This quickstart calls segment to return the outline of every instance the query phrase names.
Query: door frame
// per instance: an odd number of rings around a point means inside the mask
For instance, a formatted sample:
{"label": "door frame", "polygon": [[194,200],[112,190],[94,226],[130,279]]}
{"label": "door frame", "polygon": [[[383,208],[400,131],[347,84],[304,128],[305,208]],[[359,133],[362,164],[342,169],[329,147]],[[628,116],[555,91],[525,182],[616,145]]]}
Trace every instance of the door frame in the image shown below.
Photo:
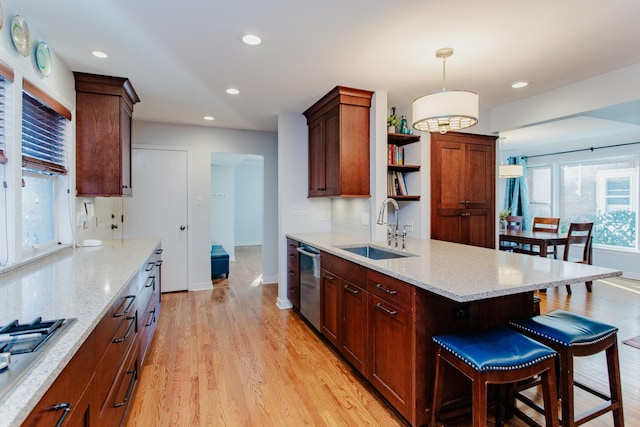
{"label": "door frame", "polygon": [[[192,159],[193,159],[191,147],[168,145],[146,144],[132,144],[132,149],[144,149],[170,151],[181,151],[186,152],[187,158],[187,231],[187,237],[188,241],[187,248],[187,291],[198,290],[201,288],[194,289],[191,282],[192,274],[192,265],[193,241],[189,225],[192,224],[192,210],[191,208],[193,200],[193,190],[192,186],[193,180],[193,168]],[[132,186],[135,198],[135,182],[132,182]]]}

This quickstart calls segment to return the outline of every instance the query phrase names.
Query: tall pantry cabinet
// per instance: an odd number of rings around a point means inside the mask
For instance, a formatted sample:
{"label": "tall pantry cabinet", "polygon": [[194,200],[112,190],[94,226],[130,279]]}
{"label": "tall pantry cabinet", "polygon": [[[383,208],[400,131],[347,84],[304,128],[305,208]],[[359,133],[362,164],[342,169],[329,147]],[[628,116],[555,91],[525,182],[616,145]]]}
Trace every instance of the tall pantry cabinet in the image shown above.
{"label": "tall pantry cabinet", "polygon": [[444,134],[431,134],[431,189],[432,193],[431,210],[431,238],[441,240],[490,248],[495,248],[495,137],[451,132]]}

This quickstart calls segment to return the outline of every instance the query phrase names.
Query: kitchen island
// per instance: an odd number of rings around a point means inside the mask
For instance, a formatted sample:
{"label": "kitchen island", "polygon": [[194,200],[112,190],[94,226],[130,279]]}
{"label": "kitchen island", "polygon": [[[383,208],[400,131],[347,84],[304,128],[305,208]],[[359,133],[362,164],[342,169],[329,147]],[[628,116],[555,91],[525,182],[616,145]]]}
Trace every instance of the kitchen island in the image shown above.
{"label": "kitchen island", "polygon": [[[60,334],[38,361],[21,379],[15,386],[0,398],[0,426],[18,426],[24,421],[79,350],[96,329],[124,292],[131,293],[148,287],[146,271],[154,271],[149,261],[158,258],[149,258],[161,252],[158,239],[106,240],[103,245],[98,247],[67,248],[36,262],[0,274],[0,298],[3,307],[0,313],[0,326],[17,319],[24,323],[39,317],[46,319],[75,319],[65,331]],[[135,307],[141,318],[145,307]],[[94,346],[93,353],[99,353]],[[128,347],[137,349],[137,345]]]}
{"label": "kitchen island", "polygon": [[[372,242],[337,233],[287,234],[288,241],[312,246],[320,251],[320,332],[336,349],[412,426],[426,425],[430,415],[434,363],[432,336],[444,333],[472,332],[506,325],[509,320],[531,316],[535,313],[534,291],[621,275],[621,271],[434,240],[407,239],[406,250],[397,258],[376,260],[352,253],[346,249],[367,246],[389,251],[385,242]],[[465,404],[469,396],[467,379],[453,371],[442,397],[444,403],[452,408]]]}

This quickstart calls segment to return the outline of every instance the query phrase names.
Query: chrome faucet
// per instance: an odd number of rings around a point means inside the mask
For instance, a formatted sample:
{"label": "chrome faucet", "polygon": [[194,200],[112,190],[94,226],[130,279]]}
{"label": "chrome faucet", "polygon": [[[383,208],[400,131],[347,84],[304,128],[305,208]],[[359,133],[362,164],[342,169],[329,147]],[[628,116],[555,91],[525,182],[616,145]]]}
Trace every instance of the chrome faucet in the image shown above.
{"label": "chrome faucet", "polygon": [[[398,249],[398,239],[397,241],[398,233],[399,207],[397,201],[392,198],[386,198],[383,202],[378,215],[377,222],[378,225],[381,225],[385,224],[384,219],[385,208],[387,208],[388,204],[392,204],[395,209],[395,226],[392,225],[387,221],[387,243],[390,248],[391,246],[391,240],[393,235],[395,242],[395,248]],[[388,220],[388,212],[387,214],[387,218]]]}

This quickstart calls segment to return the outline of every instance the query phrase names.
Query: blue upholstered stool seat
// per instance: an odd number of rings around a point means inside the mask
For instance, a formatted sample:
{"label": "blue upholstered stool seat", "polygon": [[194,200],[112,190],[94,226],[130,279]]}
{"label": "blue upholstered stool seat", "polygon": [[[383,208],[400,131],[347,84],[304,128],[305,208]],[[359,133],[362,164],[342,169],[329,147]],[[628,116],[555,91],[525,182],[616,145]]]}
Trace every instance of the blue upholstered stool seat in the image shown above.
{"label": "blue upholstered stool seat", "polygon": [[217,276],[224,275],[228,278],[229,276],[229,254],[225,250],[222,245],[211,245],[211,277],[213,281]]}
{"label": "blue upholstered stool seat", "polygon": [[502,328],[470,334],[451,334],[434,336],[432,340],[464,361],[478,371],[518,369],[538,362],[547,358],[552,357],[556,354],[551,348],[512,330],[507,328]]}
{"label": "blue upholstered stool seat", "polygon": [[617,328],[591,319],[580,315],[561,310],[556,310],[546,314],[519,321],[509,322],[516,328],[525,331],[531,334],[545,338],[562,345],[566,346],[590,344],[607,338],[617,333]]}

